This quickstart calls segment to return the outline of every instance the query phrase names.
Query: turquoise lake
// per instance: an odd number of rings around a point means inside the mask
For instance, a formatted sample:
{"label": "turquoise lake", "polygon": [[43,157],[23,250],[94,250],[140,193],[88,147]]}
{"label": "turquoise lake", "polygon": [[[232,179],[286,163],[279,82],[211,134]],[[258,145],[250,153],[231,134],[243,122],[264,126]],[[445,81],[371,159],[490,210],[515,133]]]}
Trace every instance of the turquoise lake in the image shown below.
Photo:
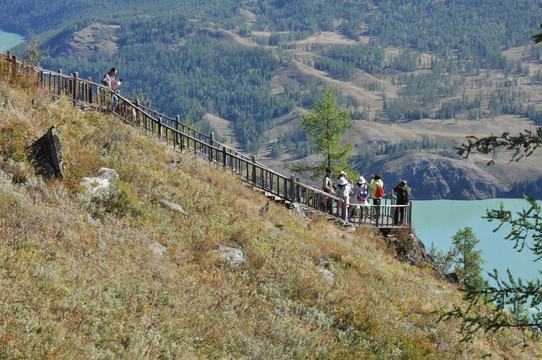
{"label": "turquoise lake", "polygon": [[24,37],[18,34],[5,32],[1,30],[0,31],[0,52],[4,53],[8,50],[17,45],[25,40]]}
{"label": "turquoise lake", "polygon": [[446,251],[452,247],[452,237],[461,229],[467,226],[471,227],[476,236],[480,241],[477,248],[483,251],[482,256],[485,262],[483,265],[486,278],[488,278],[487,273],[497,269],[502,278],[508,279],[506,272],[507,268],[511,270],[514,277],[520,277],[525,280],[531,280],[540,276],[541,262],[533,262],[535,257],[527,248],[520,253],[513,249],[515,243],[504,238],[509,234],[510,226],[502,227],[498,232],[492,232],[498,225],[495,221],[489,222],[481,217],[486,215],[486,209],[499,209],[502,201],[505,208],[511,211],[514,217],[523,208],[528,208],[529,204],[523,199],[491,199],[474,201],[442,200],[413,201],[413,227],[416,234],[425,245],[429,252],[432,242],[438,250]]}

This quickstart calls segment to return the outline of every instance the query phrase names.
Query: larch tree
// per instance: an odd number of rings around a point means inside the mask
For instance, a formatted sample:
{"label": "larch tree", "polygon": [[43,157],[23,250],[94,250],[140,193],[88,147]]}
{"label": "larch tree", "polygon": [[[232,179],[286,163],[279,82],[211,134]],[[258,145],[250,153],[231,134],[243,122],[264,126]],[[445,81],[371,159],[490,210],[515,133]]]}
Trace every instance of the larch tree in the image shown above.
{"label": "larch tree", "polygon": [[346,171],[350,178],[357,176],[357,174],[353,169],[354,163],[349,163],[349,160],[352,156],[354,148],[352,143],[348,142],[343,144],[342,137],[344,133],[351,125],[351,120],[348,111],[345,110],[339,111],[337,107],[336,95],[332,88],[328,88],[323,98],[315,102],[313,108],[306,114],[302,116],[302,126],[307,135],[313,142],[312,150],[323,158],[322,162],[311,165],[302,165],[292,166],[291,169],[296,172],[310,172],[313,179],[318,177],[325,173],[326,168],[331,168]]}
{"label": "larch tree", "polygon": [[481,265],[483,261],[481,254],[482,254],[482,250],[476,250],[476,246],[479,242],[479,240],[474,233],[471,228],[467,226],[463,230],[459,230],[452,238],[454,247],[457,249],[456,266],[456,274],[466,289],[480,290],[487,286],[487,281],[483,278]]}

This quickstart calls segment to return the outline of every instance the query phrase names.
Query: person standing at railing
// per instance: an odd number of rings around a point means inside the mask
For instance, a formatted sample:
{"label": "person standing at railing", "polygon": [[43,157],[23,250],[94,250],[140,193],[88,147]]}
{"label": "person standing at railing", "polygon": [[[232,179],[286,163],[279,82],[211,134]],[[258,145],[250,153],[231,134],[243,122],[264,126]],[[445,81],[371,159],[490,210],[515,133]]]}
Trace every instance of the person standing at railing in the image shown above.
{"label": "person standing at railing", "polygon": [[[331,168],[327,168],[326,170],[326,174],[323,180],[323,191],[329,194],[334,194],[333,184],[332,179],[333,170]],[[326,208],[329,213],[332,213],[333,207],[333,201],[330,199],[328,199],[326,204]]]}
{"label": "person standing at railing", "polygon": [[373,200],[373,204],[376,208],[376,214],[377,220],[380,215],[380,210],[381,200],[385,195],[384,188],[384,184],[382,179],[382,175],[373,175],[371,182],[369,185],[370,194]]}
{"label": "person standing at railing", "polygon": [[407,181],[402,179],[398,184],[393,190],[396,194],[396,204],[401,206],[395,209],[394,216],[394,225],[403,224],[405,219],[405,209],[404,205],[408,205],[410,200],[411,188],[407,186]]}
{"label": "person standing at railing", "polygon": [[102,79],[102,84],[108,88],[112,91],[113,105],[112,111],[114,112],[118,106],[119,102],[119,97],[115,94],[117,87],[121,85],[122,83],[122,78],[118,81],[116,81],[115,76],[117,74],[117,70],[114,66],[108,73],[106,73]]}
{"label": "person standing at railing", "polygon": [[336,196],[342,199],[342,201],[339,201],[338,208],[338,213],[339,217],[342,217],[342,211],[344,201],[346,204],[346,209],[345,220],[348,220],[349,199],[352,188],[352,183],[346,179],[346,174],[343,170],[339,174],[339,178],[337,182],[337,187],[335,196]]}

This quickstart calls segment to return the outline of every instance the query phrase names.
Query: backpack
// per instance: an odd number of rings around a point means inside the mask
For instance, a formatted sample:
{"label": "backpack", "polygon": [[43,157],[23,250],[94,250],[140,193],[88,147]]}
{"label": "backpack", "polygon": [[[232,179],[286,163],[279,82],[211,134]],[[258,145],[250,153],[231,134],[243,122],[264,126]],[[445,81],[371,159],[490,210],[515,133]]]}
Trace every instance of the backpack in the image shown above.
{"label": "backpack", "polygon": [[366,185],[360,185],[359,188],[358,193],[357,200],[360,201],[364,199],[368,196],[368,192],[369,193]]}
{"label": "backpack", "polygon": [[408,202],[408,192],[406,187],[400,187],[402,186],[398,187],[397,198],[397,202],[401,204],[407,204]]}
{"label": "backpack", "polygon": [[103,77],[101,81],[103,86],[108,86],[108,82],[109,83],[111,82],[111,78],[107,72]]}
{"label": "backpack", "polygon": [[375,194],[375,198],[380,198],[384,197],[385,194],[384,191],[383,187],[377,186]]}

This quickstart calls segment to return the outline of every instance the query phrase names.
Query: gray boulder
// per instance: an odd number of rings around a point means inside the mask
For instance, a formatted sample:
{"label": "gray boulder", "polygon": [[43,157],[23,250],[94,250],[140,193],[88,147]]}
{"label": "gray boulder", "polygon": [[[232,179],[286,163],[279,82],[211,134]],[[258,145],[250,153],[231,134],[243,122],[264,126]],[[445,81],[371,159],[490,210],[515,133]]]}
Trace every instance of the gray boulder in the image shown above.
{"label": "gray boulder", "polygon": [[238,249],[233,248],[224,246],[219,246],[219,249],[215,250],[215,252],[218,256],[227,261],[233,266],[242,267],[246,265],[246,260],[244,255],[242,251]]}
{"label": "gray boulder", "polygon": [[112,181],[119,180],[119,176],[115,170],[106,168],[102,168],[99,170],[100,174],[98,177],[84,178],[80,185],[84,186],[87,190],[87,194],[88,193],[92,196],[98,196],[106,193],[110,190]]}

